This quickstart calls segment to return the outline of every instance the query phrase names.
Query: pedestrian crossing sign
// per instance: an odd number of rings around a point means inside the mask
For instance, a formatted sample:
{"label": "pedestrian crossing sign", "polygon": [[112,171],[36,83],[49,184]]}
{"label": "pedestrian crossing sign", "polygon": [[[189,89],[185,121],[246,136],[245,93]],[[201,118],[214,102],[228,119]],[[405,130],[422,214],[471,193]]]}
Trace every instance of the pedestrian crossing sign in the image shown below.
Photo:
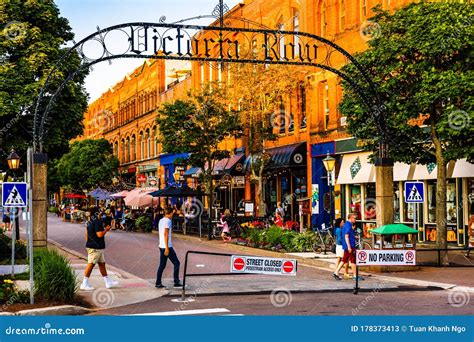
{"label": "pedestrian crossing sign", "polygon": [[2,207],[14,207],[18,208],[22,207],[26,207],[28,202],[27,199],[27,183],[21,182],[6,182],[2,184]]}
{"label": "pedestrian crossing sign", "polygon": [[424,203],[425,199],[424,198],[424,183],[422,182],[405,182],[405,202],[408,203]]}

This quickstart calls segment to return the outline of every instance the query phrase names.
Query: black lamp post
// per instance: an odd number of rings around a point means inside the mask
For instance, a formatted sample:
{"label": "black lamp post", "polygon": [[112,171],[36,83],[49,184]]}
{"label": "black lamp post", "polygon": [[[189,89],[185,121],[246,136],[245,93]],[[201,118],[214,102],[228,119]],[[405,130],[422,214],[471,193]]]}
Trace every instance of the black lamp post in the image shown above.
{"label": "black lamp post", "polygon": [[[14,172],[19,169],[20,165],[20,158],[16,152],[12,149],[12,150],[10,154],[7,158],[8,168]],[[20,240],[19,227],[19,217],[18,219],[19,210],[18,208],[14,208],[15,212],[15,234],[16,240]]]}
{"label": "black lamp post", "polygon": [[323,163],[327,172],[330,200],[329,207],[330,225],[332,225],[332,217],[333,219],[332,212],[332,183],[331,176],[335,166],[335,158],[331,157],[328,150],[325,160],[323,158]]}

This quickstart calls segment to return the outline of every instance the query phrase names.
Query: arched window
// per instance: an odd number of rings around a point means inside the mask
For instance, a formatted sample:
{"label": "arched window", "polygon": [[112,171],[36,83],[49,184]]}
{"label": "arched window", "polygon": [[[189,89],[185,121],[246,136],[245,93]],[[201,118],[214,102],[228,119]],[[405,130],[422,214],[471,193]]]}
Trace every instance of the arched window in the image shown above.
{"label": "arched window", "polygon": [[[293,30],[294,32],[298,32],[299,30],[299,15],[298,11],[295,10],[294,12],[293,21]],[[299,37],[298,35],[294,35],[294,46],[295,44],[294,50],[294,54],[295,56],[299,56],[300,53],[299,48]]]}
{"label": "arched window", "polygon": [[279,133],[281,134],[285,134],[286,132],[286,124],[287,126],[286,120],[286,116],[284,102],[282,97],[280,97],[279,110],[278,116],[279,121],[278,126],[279,124]]}
{"label": "arched window", "polygon": [[127,163],[130,162],[131,150],[130,141],[130,137],[127,137],[126,142],[126,161]]}
{"label": "arched window", "polygon": [[326,7],[327,7],[325,2],[322,2],[321,5],[320,9],[321,17],[321,23],[320,28],[321,36],[326,36],[327,32],[327,18]]}
{"label": "arched window", "polygon": [[159,146],[158,141],[159,133],[157,125],[156,127],[155,125],[153,129],[154,133],[154,145],[155,143],[154,151],[154,155],[157,156],[159,155]]}
{"label": "arched window", "polygon": [[132,136],[132,160],[135,161],[136,159],[136,136],[134,133]]}
{"label": "arched window", "polygon": [[150,158],[151,156],[151,140],[150,131],[148,128],[146,131],[147,147],[147,158]]}
{"label": "arched window", "polygon": [[346,17],[346,9],[345,0],[340,0],[339,5],[339,27],[341,32],[343,32],[345,29]]}
{"label": "arched window", "polygon": [[299,99],[298,97],[301,117],[300,120],[300,129],[303,129],[307,127],[306,106],[306,90],[303,82],[302,81],[299,85],[298,94],[299,92]]}
{"label": "arched window", "polygon": [[125,141],[123,138],[121,141],[121,156],[120,160],[123,165],[125,162]]}
{"label": "arched window", "polygon": [[144,136],[143,132],[140,132],[140,159],[144,160],[144,149],[145,147]]}

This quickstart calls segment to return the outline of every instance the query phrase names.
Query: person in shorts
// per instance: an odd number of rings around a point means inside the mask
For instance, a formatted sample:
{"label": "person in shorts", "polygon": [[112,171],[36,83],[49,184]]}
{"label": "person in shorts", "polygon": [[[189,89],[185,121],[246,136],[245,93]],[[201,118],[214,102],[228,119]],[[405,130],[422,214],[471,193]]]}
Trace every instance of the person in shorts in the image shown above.
{"label": "person in shorts", "polygon": [[[342,228],[345,222],[343,218],[338,218],[335,222],[335,231],[334,231],[336,239],[336,253],[337,259],[336,266],[336,270],[333,274],[333,276],[336,280],[340,280],[343,279],[339,276],[338,271],[338,266],[342,263],[342,259],[344,254],[344,251],[342,243],[343,237],[342,232]],[[348,270],[348,264],[346,264],[345,267],[345,272],[344,277],[347,278],[349,277]]]}
{"label": "person in shorts", "polygon": [[101,216],[102,214],[96,207],[92,207],[89,211],[89,219],[87,223],[86,238],[86,247],[88,255],[88,262],[84,274],[84,278],[80,288],[81,290],[90,291],[95,289],[89,284],[89,278],[94,267],[97,263],[99,265],[99,269],[104,281],[106,288],[117,287],[118,282],[109,278],[107,273],[104,255],[105,247],[105,241],[104,237],[111,228],[110,219],[104,226],[104,222]]}
{"label": "person in shorts", "polygon": [[[336,269],[335,273],[337,276],[339,272],[343,265],[350,263],[351,268],[354,276],[353,278],[355,281],[356,267],[356,251],[355,234],[354,229],[357,217],[355,213],[350,213],[348,217],[342,228],[342,244],[344,251],[342,261]],[[359,280],[363,280],[363,278],[359,276]]]}

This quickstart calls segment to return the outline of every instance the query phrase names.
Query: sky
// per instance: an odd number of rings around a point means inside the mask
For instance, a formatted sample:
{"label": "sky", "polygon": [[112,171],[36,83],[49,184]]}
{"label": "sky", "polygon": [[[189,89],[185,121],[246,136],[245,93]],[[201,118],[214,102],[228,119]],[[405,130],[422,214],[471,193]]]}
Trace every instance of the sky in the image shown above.
{"label": "sky", "polygon": [[[133,22],[159,22],[161,17],[165,15],[167,23],[187,18],[210,14],[219,2],[218,0],[54,0],[62,16],[68,19],[74,33],[76,42],[97,31],[98,25],[101,29],[118,24]],[[112,86],[123,79],[127,73],[131,72],[145,61],[144,59],[115,59],[110,66],[108,62],[102,62],[94,65],[92,70],[86,80],[85,86],[90,96],[89,103],[98,98]],[[226,0],[223,2],[231,8],[242,1],[236,0]],[[204,25],[208,24],[212,21],[208,19],[197,23]]]}

